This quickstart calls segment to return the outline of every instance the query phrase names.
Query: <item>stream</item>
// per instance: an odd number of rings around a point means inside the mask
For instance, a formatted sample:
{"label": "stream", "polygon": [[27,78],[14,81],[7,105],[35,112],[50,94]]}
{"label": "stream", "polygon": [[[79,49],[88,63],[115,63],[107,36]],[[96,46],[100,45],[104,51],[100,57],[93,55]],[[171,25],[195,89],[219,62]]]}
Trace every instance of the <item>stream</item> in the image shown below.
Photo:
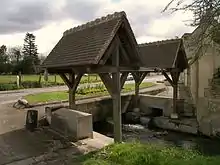
{"label": "stream", "polygon": [[[214,156],[219,155],[220,155],[220,140],[218,139],[213,139],[205,137],[193,135],[190,134],[171,131],[167,131],[160,129],[153,128],[150,129],[138,124],[123,124],[122,128],[123,136],[123,141],[125,141],[129,142],[135,140],[137,140],[143,143],[153,143],[162,144],[180,147],[187,149],[192,149],[196,150],[204,155]],[[104,121],[102,122],[95,123],[93,127],[94,131],[95,131],[110,137],[113,137],[113,129],[112,125],[107,122]]]}

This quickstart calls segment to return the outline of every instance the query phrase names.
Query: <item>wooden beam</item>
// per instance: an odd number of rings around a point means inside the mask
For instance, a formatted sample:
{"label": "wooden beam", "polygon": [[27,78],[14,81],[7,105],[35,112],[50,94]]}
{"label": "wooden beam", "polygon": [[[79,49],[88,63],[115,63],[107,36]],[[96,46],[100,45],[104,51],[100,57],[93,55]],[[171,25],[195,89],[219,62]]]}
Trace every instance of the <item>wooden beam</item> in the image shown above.
{"label": "wooden beam", "polygon": [[174,86],[174,83],[173,82],[164,70],[163,69],[162,73],[171,85],[172,86]]}
{"label": "wooden beam", "polygon": [[80,73],[78,74],[77,75],[74,82],[73,87],[72,87],[75,92],[76,92],[76,90],[78,86],[83,75],[83,74]]}
{"label": "wooden beam", "polygon": [[[122,142],[122,127],[121,110],[121,89],[120,78],[120,74],[119,69],[118,71],[112,74],[114,90],[113,95],[113,111],[114,129],[114,141],[119,143]],[[119,48],[117,48],[115,54],[113,54],[112,62],[113,66],[118,67],[119,67]]]}
{"label": "wooden beam", "polygon": [[120,40],[119,36],[116,36],[116,38],[118,41],[117,42],[119,43],[119,47],[120,53],[123,57],[123,58],[126,62],[128,65],[130,62],[129,57],[123,46],[122,42]]}
{"label": "wooden beam", "polygon": [[111,78],[109,73],[103,73],[99,74],[100,77],[107,90],[112,97],[113,97],[113,85],[112,78]]}
{"label": "wooden beam", "polygon": [[64,82],[68,87],[69,88],[71,88],[71,84],[69,80],[65,74],[63,73],[61,73],[59,74],[62,79]]}
{"label": "wooden beam", "polygon": [[118,39],[115,37],[114,38],[107,50],[102,58],[99,62],[99,64],[103,65],[104,64],[105,64],[108,59],[109,59],[112,54],[113,52],[114,54],[114,50],[118,47],[119,43]]}
{"label": "wooden beam", "polygon": [[124,74],[123,72],[120,78],[121,89],[120,87],[121,91],[124,85],[126,80],[129,73],[128,72],[124,72]]}
{"label": "wooden beam", "polygon": [[149,72],[143,72],[140,78],[140,85],[142,82],[145,78]]}

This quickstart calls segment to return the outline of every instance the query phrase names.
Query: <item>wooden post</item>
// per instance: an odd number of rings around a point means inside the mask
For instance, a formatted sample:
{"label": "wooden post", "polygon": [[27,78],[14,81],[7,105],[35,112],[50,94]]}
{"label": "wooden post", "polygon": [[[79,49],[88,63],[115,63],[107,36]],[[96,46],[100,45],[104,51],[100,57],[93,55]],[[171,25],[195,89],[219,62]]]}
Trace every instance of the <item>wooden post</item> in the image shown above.
{"label": "wooden post", "polygon": [[177,107],[178,90],[178,81],[180,73],[179,71],[173,70],[172,69],[171,73],[173,85],[173,115],[171,115],[171,118],[178,118],[179,116],[178,117],[179,113]]}
{"label": "wooden post", "polygon": [[77,87],[80,82],[81,78],[82,78],[83,74],[78,74],[76,78],[75,77],[75,73],[69,73],[69,80],[67,77],[64,73],[61,73],[60,76],[68,87],[69,89],[69,108],[72,109],[76,109],[75,99],[75,95]]}
{"label": "wooden post", "polygon": [[112,74],[113,84],[113,112],[114,130],[114,141],[119,143],[122,142],[122,128],[121,111],[121,89],[120,80],[119,63],[119,48],[117,48],[115,54],[111,57],[113,57],[112,60],[113,64],[117,69],[117,71]]}
{"label": "wooden post", "polygon": [[146,76],[148,72],[143,72],[145,73],[134,73],[132,74],[134,78],[135,82],[135,99],[134,106],[135,108],[139,108],[139,91],[140,85]]}
{"label": "wooden post", "polygon": [[75,101],[75,92],[73,86],[75,79],[75,74],[74,73],[70,73],[69,76],[70,85],[69,90],[69,108],[71,109],[75,109],[76,108]]}

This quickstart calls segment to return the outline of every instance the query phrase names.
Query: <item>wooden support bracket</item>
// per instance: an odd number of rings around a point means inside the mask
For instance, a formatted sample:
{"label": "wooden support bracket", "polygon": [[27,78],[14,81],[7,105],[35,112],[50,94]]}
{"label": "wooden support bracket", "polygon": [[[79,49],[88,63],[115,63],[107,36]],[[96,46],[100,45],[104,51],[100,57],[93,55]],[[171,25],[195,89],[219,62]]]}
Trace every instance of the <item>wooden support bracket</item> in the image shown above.
{"label": "wooden support bracket", "polygon": [[171,85],[172,86],[174,86],[173,80],[171,80],[167,73],[163,70],[162,73]]}

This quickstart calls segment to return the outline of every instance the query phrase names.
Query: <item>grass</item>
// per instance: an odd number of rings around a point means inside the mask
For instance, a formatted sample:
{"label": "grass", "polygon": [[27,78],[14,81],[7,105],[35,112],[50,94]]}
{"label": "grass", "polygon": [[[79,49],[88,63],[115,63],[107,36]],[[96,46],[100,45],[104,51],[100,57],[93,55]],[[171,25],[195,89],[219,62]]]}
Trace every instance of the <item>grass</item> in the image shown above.
{"label": "grass", "polygon": [[[16,81],[16,75],[0,75],[0,84],[15,83]],[[22,75],[22,81],[38,81],[39,79],[39,75]],[[55,82],[55,78],[57,83],[61,83],[65,84],[64,83],[60,76],[58,75],[54,76],[56,75],[49,75],[48,78],[48,83],[53,82]],[[100,81],[100,80],[99,76],[95,75],[89,75],[90,82],[95,82]],[[82,83],[88,82],[88,76],[83,76],[81,80],[81,84]],[[44,80],[43,75],[41,81],[44,82]]]}
{"label": "grass", "polygon": [[216,165],[220,164],[220,157],[210,157],[202,155],[196,151],[192,150],[187,150],[180,148],[159,145],[157,144],[142,144],[138,142],[130,142],[132,143],[115,144],[108,146],[100,151],[87,154],[71,160],[72,164],[76,163],[86,165]]}
{"label": "grass", "polygon": [[[47,92],[35,94],[31,94],[24,97],[30,104],[41,103],[49,102],[54,101],[68,100],[68,92],[66,91],[58,91],[56,92]],[[102,84],[95,87],[78,89],[76,95],[76,99],[84,98],[87,97],[91,97],[108,95],[107,89],[105,88],[103,84]],[[122,92],[129,92],[134,90],[134,84],[125,84],[123,89]],[[145,82],[140,85],[140,89],[150,87],[156,84],[149,82]]]}

